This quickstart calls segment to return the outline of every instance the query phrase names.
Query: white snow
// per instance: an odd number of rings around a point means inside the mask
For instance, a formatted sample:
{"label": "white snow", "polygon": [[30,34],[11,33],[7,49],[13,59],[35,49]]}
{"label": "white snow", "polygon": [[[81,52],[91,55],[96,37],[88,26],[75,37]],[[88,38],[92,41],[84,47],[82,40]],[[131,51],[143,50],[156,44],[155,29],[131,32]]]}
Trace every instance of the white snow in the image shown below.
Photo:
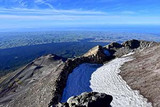
{"label": "white snow", "polygon": [[91,76],[94,71],[102,65],[98,64],[93,64],[86,63],[82,64],[75,68],[71,74],[69,74],[69,77],[68,77],[66,86],[63,92],[63,96],[62,97],[61,102],[66,102],[68,98],[72,96],[79,95],[84,92],[90,92],[92,91],[90,87],[88,86],[90,86],[90,82]]}
{"label": "white snow", "polygon": [[125,55],[122,56],[125,57],[135,54],[134,53],[136,52],[131,52]]}
{"label": "white snow", "polygon": [[111,106],[114,107],[153,107],[150,105],[152,104],[147,102],[147,98],[146,100],[142,95],[140,95],[138,91],[135,91],[130,88],[118,73],[120,72],[120,70],[119,68],[126,62],[132,60],[132,58],[128,57],[124,56],[126,57],[118,58],[117,58],[99,68],[92,74],[91,81],[90,79],[91,84],[90,86],[92,90],[96,92],[105,93],[113,96],[113,101],[111,102]]}

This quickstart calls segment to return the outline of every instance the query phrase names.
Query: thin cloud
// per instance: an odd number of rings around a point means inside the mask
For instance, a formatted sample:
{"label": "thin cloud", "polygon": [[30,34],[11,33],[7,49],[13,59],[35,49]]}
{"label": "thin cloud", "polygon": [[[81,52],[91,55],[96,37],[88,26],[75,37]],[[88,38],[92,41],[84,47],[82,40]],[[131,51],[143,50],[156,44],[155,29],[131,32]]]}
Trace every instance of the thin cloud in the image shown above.
{"label": "thin cloud", "polygon": [[36,0],[35,3],[38,3],[43,4],[47,6],[52,9],[54,9],[53,5],[43,0]]}
{"label": "thin cloud", "polygon": [[38,15],[47,15],[62,14],[69,14],[82,15],[80,14],[87,15],[93,15],[91,14],[96,15],[94,14],[99,15],[105,15],[106,13],[107,12],[96,11],[86,10],[88,11],[76,10],[64,10],[50,9],[43,9],[45,10],[37,9],[22,9],[17,8],[13,9],[0,9],[0,14],[15,14],[13,15],[17,14],[24,15],[29,15],[33,14]]}
{"label": "thin cloud", "polygon": [[71,10],[58,10],[54,9],[50,10],[49,9],[45,10],[27,9],[20,9],[16,8],[18,9],[0,9],[0,17],[1,29],[8,26],[8,29],[15,28],[24,28],[31,27],[32,25],[33,28],[42,27],[60,27],[71,26],[73,27],[86,26],[111,25],[136,25],[134,24],[141,25],[149,24],[156,25],[160,25],[160,20],[159,22],[160,17],[158,16],[136,16],[130,11],[123,11],[123,12],[119,14],[113,13],[108,13],[97,11],[93,11]]}

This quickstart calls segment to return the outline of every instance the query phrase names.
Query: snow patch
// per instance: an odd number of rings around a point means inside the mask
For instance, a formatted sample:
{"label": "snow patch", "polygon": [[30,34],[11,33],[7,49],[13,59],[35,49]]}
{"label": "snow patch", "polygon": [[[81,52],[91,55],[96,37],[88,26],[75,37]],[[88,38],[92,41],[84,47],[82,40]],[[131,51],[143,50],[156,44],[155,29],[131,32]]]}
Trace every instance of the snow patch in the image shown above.
{"label": "snow patch", "polygon": [[63,96],[62,97],[61,102],[66,102],[69,97],[79,95],[84,92],[90,92],[92,91],[90,87],[88,86],[90,86],[90,82],[91,76],[94,71],[102,65],[98,64],[93,64],[85,63],[83,64],[82,64],[75,68],[71,74],[69,74],[69,77],[68,77],[66,86],[63,92]]}
{"label": "snow patch", "polygon": [[131,52],[125,55],[122,56],[125,57],[133,55],[135,52]]}
{"label": "snow patch", "polygon": [[[111,102],[111,106],[114,107],[152,107],[151,103],[148,103],[146,99],[141,95],[140,95],[138,91],[135,91],[130,88],[118,73],[120,72],[120,68],[125,62],[130,61],[133,59],[130,57],[124,57],[124,56],[121,58],[117,58],[99,68],[92,74],[90,82],[91,82],[91,84],[90,86],[92,90],[96,92],[105,93],[113,96],[113,101]],[[130,53],[129,55],[131,55]],[[126,56],[128,56],[127,54]]]}

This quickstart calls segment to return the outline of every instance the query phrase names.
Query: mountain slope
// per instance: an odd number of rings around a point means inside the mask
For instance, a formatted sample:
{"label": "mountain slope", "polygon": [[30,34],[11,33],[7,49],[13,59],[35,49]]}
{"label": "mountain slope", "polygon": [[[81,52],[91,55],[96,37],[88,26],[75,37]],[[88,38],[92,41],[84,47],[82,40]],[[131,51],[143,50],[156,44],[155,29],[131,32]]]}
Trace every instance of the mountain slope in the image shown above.
{"label": "mountain slope", "polygon": [[140,93],[146,97],[147,98],[152,102],[154,107],[160,107],[160,45],[156,45],[146,49],[142,50],[138,52],[133,55],[134,59],[135,60],[126,63],[121,67],[122,72],[120,73],[123,78],[127,83],[128,84],[133,88],[131,89],[140,90]]}
{"label": "mountain slope", "polygon": [[49,103],[52,98],[52,90],[54,90],[56,81],[61,70],[62,67],[63,69],[63,66],[65,59],[57,56],[55,55],[51,55],[50,53],[50,55],[39,57],[41,58],[35,59],[35,60],[24,67],[16,71],[2,82],[0,85],[0,104],[2,104],[2,106],[19,107],[22,107],[22,105],[25,105],[29,107],[38,107],[42,106],[44,107],[48,106]]}

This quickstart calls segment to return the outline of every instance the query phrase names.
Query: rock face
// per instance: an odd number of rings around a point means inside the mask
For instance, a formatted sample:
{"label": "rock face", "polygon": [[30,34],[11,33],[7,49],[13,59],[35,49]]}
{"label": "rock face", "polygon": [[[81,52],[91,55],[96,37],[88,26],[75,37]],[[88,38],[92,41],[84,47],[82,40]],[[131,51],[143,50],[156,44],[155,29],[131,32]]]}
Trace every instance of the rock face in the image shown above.
{"label": "rock face", "polygon": [[131,49],[134,49],[140,47],[140,42],[142,41],[134,40],[129,40],[131,41],[127,41],[122,44],[123,47],[127,47]]}
{"label": "rock face", "polygon": [[80,94],[82,95],[70,97],[67,101],[68,102],[61,104],[60,102],[57,106],[56,104],[56,107],[111,107],[110,104],[113,99],[112,96],[102,93],[93,92],[87,93],[86,92],[84,93]]}
{"label": "rock face", "polygon": [[116,42],[113,42],[105,47],[108,49],[117,49],[122,48],[122,45]]}
{"label": "rock face", "polygon": [[127,47],[131,49],[135,49],[140,48],[140,49],[149,47],[154,45],[158,43],[154,42],[146,41],[141,40],[137,40],[133,39],[134,40],[130,40],[123,43],[122,44],[123,47]]}
{"label": "rock face", "polygon": [[82,56],[86,58],[87,57],[88,58],[90,62],[95,63],[102,63],[106,61],[111,59],[111,57],[109,55],[107,56],[104,51],[105,51],[102,46],[97,46],[95,47],[90,50],[85,54]]}

